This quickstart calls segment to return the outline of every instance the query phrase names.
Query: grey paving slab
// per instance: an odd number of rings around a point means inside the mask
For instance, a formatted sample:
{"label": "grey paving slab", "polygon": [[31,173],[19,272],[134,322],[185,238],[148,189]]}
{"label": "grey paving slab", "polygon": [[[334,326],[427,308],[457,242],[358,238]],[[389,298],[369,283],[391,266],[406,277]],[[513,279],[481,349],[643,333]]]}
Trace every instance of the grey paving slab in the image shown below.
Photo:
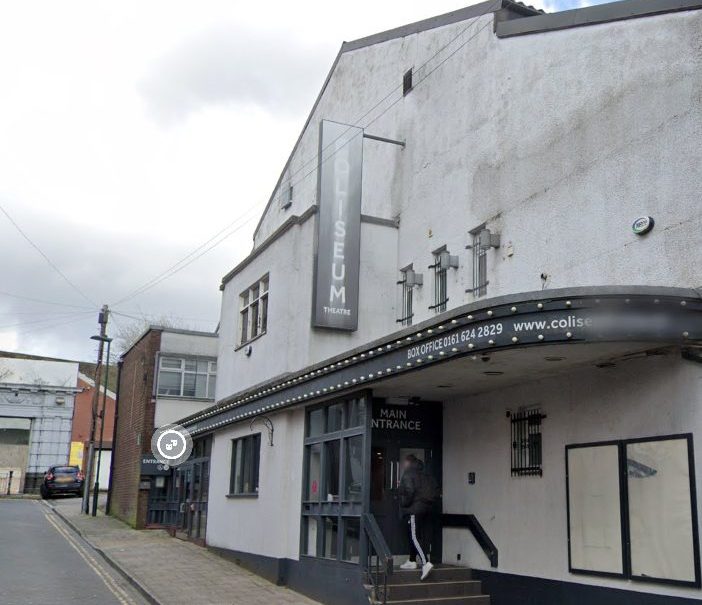
{"label": "grey paving slab", "polygon": [[79,502],[58,500],[51,503],[58,513],[91,544],[98,549],[145,591],[153,601],[167,605],[231,605],[267,605],[274,604],[303,605],[315,605],[314,601],[284,587],[278,586],[195,544],[170,537],[164,530],[135,530],[120,521],[99,512],[95,518],[81,514]]}

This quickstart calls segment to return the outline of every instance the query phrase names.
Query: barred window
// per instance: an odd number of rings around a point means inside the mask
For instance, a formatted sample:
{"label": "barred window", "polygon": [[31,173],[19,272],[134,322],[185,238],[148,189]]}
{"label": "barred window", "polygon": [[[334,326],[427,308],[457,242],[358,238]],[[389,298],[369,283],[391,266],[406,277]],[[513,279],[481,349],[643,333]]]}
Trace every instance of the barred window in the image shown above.
{"label": "barred window", "polygon": [[428,308],[438,313],[446,311],[448,299],[447,288],[448,268],[458,268],[458,257],[450,255],[447,249],[444,247],[434,252],[434,263],[428,267],[434,271],[434,304]]}
{"label": "barred window", "polygon": [[400,271],[401,278],[397,283],[400,288],[400,295],[401,301],[400,312],[400,316],[396,321],[403,326],[408,326],[413,324],[413,287],[412,276],[415,275],[411,265]]}
{"label": "barred window", "polygon": [[475,297],[481,297],[486,295],[488,282],[487,277],[487,254],[488,248],[480,246],[480,233],[485,228],[485,224],[470,232],[472,236],[473,276],[473,283],[472,292]]}
{"label": "barred window", "polygon": [[157,395],[209,399],[214,399],[216,382],[217,362],[213,360],[198,358],[180,358],[168,356],[162,356],[159,361]]}
{"label": "barred window", "polygon": [[267,275],[245,290],[240,296],[240,319],[239,344],[242,345],[254,339],[263,334],[267,331],[268,300],[269,286],[269,276]]}
{"label": "barred window", "polygon": [[531,408],[511,414],[511,476],[542,476],[542,443],[541,428],[542,420],[546,418],[538,408]]}

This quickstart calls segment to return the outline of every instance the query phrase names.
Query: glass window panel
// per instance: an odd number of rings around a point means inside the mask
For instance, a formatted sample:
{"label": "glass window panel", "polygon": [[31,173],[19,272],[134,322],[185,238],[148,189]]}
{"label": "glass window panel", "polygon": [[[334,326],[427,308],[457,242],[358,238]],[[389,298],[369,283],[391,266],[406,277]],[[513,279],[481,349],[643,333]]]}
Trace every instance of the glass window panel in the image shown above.
{"label": "glass window panel", "polygon": [[182,395],[185,397],[196,397],[196,374],[188,373],[183,374],[183,391]]}
{"label": "glass window panel", "polygon": [[215,397],[216,381],[216,376],[211,374],[208,378],[207,396],[210,398],[214,398]]}
{"label": "glass window panel", "polygon": [[342,555],[343,560],[358,563],[360,559],[360,518],[346,518],[343,520],[344,530],[343,550]]}
{"label": "glass window panel", "polygon": [[260,325],[259,324],[259,302],[257,301],[249,307],[251,315],[251,322],[250,335],[252,339],[259,334]]}
{"label": "glass window panel", "polygon": [[304,544],[303,553],[309,556],[317,556],[317,537],[319,529],[319,520],[315,517],[305,517],[303,527]]}
{"label": "glass window panel", "polygon": [[243,445],[242,440],[235,440],[233,443],[233,478],[231,486],[231,493],[241,493],[242,467],[242,453]]}
{"label": "glass window panel", "polygon": [[240,342],[243,343],[248,340],[248,309],[241,312],[240,325],[240,331],[241,335],[240,338]]}
{"label": "glass window panel", "polygon": [[253,454],[253,444],[251,439],[242,439],[243,445],[242,444],[243,458],[242,481],[242,493],[253,493],[253,470],[252,466]]}
{"label": "glass window panel", "polygon": [[348,402],[347,421],[347,428],[350,428],[363,425],[363,420],[364,404],[362,399],[354,399]]}
{"label": "glass window panel", "polygon": [[185,361],[184,359],[184,367],[185,371],[193,372],[197,370],[197,360],[190,359],[186,359]]}
{"label": "glass window panel", "polygon": [[693,582],[695,577],[692,506],[687,439],[670,439],[626,444],[626,452],[632,575],[660,579]]}
{"label": "glass window panel", "polygon": [[340,430],[343,428],[342,424],[344,403],[340,403],[338,404],[329,405],[328,409],[327,432],[332,432]]}
{"label": "glass window panel", "polygon": [[309,437],[319,436],[325,432],[325,408],[319,408],[309,412],[308,433]]}
{"label": "glass window panel", "polygon": [[260,329],[261,333],[266,332],[267,328],[268,303],[268,297],[266,296],[261,299],[260,324]]}
{"label": "glass window panel", "polygon": [[197,372],[200,373],[207,373],[208,369],[208,361],[206,360],[197,360]]}
{"label": "glass window panel", "polygon": [[161,368],[176,369],[181,369],[181,359],[163,357],[161,360]]}
{"label": "glass window panel", "polygon": [[328,502],[335,502],[339,500],[339,481],[340,459],[340,440],[336,440],[324,443],[325,456],[324,465],[324,494]]}
{"label": "glass window panel", "polygon": [[163,395],[171,395],[180,396],[181,392],[181,372],[175,372],[161,371],[159,375],[158,394]]}
{"label": "glass window panel", "polygon": [[337,558],[338,531],[339,523],[338,517],[324,517],[323,520],[324,525],[323,548],[322,557],[333,559]]}
{"label": "glass window panel", "polygon": [[344,498],[348,501],[362,501],[363,459],[363,436],[359,435],[347,439],[345,450],[345,480],[346,484],[344,492]]}
{"label": "glass window panel", "polygon": [[257,299],[259,295],[259,284],[255,284],[257,285],[252,286],[250,290],[250,300],[253,301]]}
{"label": "glass window panel", "polygon": [[195,393],[195,397],[202,398],[207,397],[206,386],[207,388],[207,376],[202,374],[196,374]]}
{"label": "glass window panel", "polygon": [[614,573],[623,574],[621,528],[620,488],[619,469],[619,449],[617,445],[605,445],[567,449],[570,546],[571,567],[576,570]]}
{"label": "glass window panel", "polygon": [[308,452],[307,461],[307,482],[305,495],[305,499],[309,501],[319,501],[321,490],[320,482],[321,474],[321,444],[315,444],[307,447]]}
{"label": "glass window panel", "polygon": [[216,373],[217,371],[217,362],[215,361],[210,361],[209,364],[209,372],[212,373]]}
{"label": "glass window panel", "polygon": [[270,278],[266,277],[261,280],[261,292],[264,293],[268,291],[269,285],[269,279]]}

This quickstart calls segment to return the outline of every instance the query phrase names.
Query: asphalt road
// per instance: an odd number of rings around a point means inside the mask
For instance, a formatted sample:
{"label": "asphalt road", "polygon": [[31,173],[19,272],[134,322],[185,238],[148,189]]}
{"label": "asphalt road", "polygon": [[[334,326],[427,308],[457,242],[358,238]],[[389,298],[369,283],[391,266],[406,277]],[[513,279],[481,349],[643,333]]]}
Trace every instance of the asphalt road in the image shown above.
{"label": "asphalt road", "polygon": [[125,580],[106,563],[102,557],[77,535],[49,508],[39,501],[0,499],[0,602],[4,605],[72,605],[76,604],[107,605],[144,605],[144,601]]}

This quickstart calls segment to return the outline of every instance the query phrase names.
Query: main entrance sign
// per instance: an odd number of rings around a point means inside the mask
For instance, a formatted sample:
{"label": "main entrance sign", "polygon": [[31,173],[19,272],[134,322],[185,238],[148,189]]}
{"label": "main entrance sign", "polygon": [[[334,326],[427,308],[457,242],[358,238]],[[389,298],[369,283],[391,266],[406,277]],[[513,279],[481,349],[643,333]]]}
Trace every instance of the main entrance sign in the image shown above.
{"label": "main entrance sign", "polygon": [[360,255],[360,232],[363,132],[360,128],[323,120],[320,127],[320,139],[318,183],[319,216],[316,248],[312,324],[317,327],[353,331],[357,329]]}

